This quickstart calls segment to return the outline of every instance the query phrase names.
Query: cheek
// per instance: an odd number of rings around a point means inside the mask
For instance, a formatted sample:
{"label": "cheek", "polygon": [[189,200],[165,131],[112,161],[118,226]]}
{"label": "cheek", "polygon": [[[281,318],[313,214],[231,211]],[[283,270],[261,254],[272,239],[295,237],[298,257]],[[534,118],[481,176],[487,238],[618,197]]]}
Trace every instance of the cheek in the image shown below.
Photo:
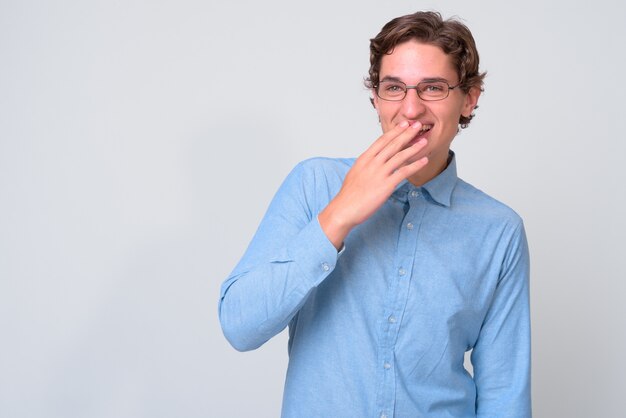
{"label": "cheek", "polygon": [[448,130],[452,130],[456,131],[458,127],[459,119],[461,115],[461,109],[455,106],[454,108],[449,108],[440,113],[441,117],[440,121],[443,122],[444,129]]}
{"label": "cheek", "polygon": [[395,126],[395,119],[397,112],[392,109],[388,108],[377,108],[378,116],[382,127],[385,132],[391,129]]}

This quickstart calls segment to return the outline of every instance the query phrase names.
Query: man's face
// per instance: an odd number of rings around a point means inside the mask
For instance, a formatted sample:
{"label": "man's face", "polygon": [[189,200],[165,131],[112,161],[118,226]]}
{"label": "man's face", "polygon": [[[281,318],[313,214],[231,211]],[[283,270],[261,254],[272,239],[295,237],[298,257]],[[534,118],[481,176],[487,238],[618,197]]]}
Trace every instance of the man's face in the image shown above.
{"label": "man's face", "polygon": [[[427,138],[428,144],[418,156],[420,158],[426,154],[429,158],[429,164],[409,180],[416,184],[422,184],[434,177],[446,167],[450,145],[458,130],[459,116],[469,116],[476,105],[480,93],[479,89],[474,88],[467,94],[457,88],[449,91],[448,98],[437,101],[425,101],[418,97],[416,90],[410,88],[402,101],[388,101],[380,99],[374,92],[374,105],[378,112],[383,131],[386,132],[405,120],[410,123],[421,122],[424,127],[431,127],[426,131],[417,136]],[[412,87],[425,79],[443,79],[451,86],[457,85],[459,81],[456,71],[447,55],[437,46],[420,43],[413,39],[396,46],[391,54],[382,56],[380,71],[380,81],[391,80],[399,80]]]}

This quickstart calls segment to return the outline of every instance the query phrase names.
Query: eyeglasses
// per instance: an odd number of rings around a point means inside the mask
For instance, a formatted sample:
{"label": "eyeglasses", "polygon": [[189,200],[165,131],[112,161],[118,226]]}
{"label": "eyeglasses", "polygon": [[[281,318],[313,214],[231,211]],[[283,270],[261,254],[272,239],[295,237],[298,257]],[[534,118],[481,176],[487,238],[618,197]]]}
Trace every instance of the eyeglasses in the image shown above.
{"label": "eyeglasses", "polygon": [[379,98],[389,101],[402,101],[406,96],[408,89],[415,89],[419,97],[425,101],[435,101],[442,100],[448,97],[449,91],[459,87],[461,83],[451,87],[446,81],[424,81],[412,86],[407,86],[404,82],[392,80],[385,80],[375,86],[376,93]]}

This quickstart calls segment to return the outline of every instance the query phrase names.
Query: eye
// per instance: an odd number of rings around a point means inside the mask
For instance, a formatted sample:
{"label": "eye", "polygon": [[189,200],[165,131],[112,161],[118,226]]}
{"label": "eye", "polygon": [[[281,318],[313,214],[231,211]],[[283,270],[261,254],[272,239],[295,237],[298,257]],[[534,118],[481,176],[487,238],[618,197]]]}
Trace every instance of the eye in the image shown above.
{"label": "eye", "polygon": [[401,97],[405,94],[406,86],[402,82],[390,81],[382,81],[379,86],[379,95],[381,95],[385,98],[387,97],[392,98]]}
{"label": "eye", "polygon": [[426,83],[420,86],[420,91],[425,93],[429,93],[438,94],[445,91],[447,86],[443,83]]}
{"label": "eye", "polygon": [[403,85],[398,83],[393,83],[385,82],[380,85],[382,86],[384,91],[388,93],[400,93],[404,91],[404,89]]}

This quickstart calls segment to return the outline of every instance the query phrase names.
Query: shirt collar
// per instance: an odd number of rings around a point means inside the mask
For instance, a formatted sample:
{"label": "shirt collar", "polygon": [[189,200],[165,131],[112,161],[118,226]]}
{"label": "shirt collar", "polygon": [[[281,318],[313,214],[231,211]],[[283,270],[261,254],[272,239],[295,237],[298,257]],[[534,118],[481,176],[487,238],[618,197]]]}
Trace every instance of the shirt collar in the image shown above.
{"label": "shirt collar", "polygon": [[431,180],[423,185],[421,188],[413,186],[408,180],[405,180],[398,185],[391,197],[402,201],[406,199],[409,191],[419,189],[425,190],[428,194],[435,202],[447,207],[450,206],[452,193],[456,185],[458,177],[457,176],[456,159],[453,151],[449,151],[448,164],[446,168],[441,173]]}

